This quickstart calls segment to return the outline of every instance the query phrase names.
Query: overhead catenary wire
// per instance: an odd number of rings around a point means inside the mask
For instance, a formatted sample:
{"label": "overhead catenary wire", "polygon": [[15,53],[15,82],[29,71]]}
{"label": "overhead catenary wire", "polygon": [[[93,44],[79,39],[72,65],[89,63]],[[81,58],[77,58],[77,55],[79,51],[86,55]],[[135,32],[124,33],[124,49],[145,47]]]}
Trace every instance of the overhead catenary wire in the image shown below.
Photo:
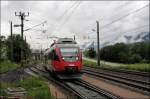
{"label": "overhead catenary wire", "polygon": [[75,1],[68,9],[64,11],[62,15],[61,15],[59,19],[61,20],[68,12],[69,14],[70,9],[72,9],[78,2],[79,1]]}
{"label": "overhead catenary wire", "polygon": [[138,30],[139,32],[139,30],[149,26],[150,25],[142,25],[144,26],[137,27],[126,31],[122,33],[120,33],[118,37],[119,37],[124,34],[126,33],[133,32],[134,30],[134,32]]}
{"label": "overhead catenary wire", "polygon": [[124,1],[126,2],[122,4],[115,9],[119,10],[130,4],[131,4],[132,1]]}
{"label": "overhead catenary wire", "polygon": [[[146,4],[146,5],[138,9],[136,9],[128,13],[123,16],[122,16],[119,18],[115,20],[114,20],[111,22],[107,24],[105,24],[105,25],[100,27],[100,31],[104,29],[106,29],[107,26],[108,28],[108,26],[113,24],[114,23],[123,19],[132,14],[142,10],[143,9],[149,6],[149,4]],[[87,28],[91,27],[92,24],[92,27],[95,23],[96,22],[93,23],[89,26]],[[130,2],[128,2],[124,4],[124,6],[129,3]],[[108,29],[107,33],[108,32],[110,31],[107,27],[107,31]],[[101,22],[103,20],[101,17]],[[87,30],[89,31],[88,28]],[[105,30],[104,32],[106,33]],[[122,7],[123,7],[123,6],[122,5]],[[111,15],[111,17],[112,17],[112,16]]]}
{"label": "overhead catenary wire", "polygon": [[76,6],[71,10],[73,11],[71,11],[69,16],[65,18],[64,22],[59,25],[58,27],[59,28],[55,30],[60,31],[61,30],[64,25],[65,27],[65,25],[68,21],[75,11],[79,6],[81,3],[81,1],[79,1],[77,5],[76,3]]}
{"label": "overhead catenary wire", "polygon": [[[144,25],[134,28],[127,30],[119,34],[121,35],[117,36],[119,37],[124,34],[127,33],[138,30],[142,29],[149,26],[149,24],[145,24],[147,25]],[[106,36],[102,37],[101,39],[104,39]],[[111,34],[113,35],[109,35],[110,37],[115,34]],[[92,39],[97,39],[95,38],[89,38]],[[107,36],[108,37],[108,34]]]}
{"label": "overhead catenary wire", "polygon": [[123,16],[115,20],[114,20],[111,22],[99,28],[102,30],[104,28],[105,28],[110,25],[116,22],[121,20],[134,13],[138,12],[143,9],[149,6],[149,4],[148,4],[144,6],[131,12],[126,14]]}
{"label": "overhead catenary wire", "polygon": [[31,30],[32,29],[38,26],[42,25],[48,21],[43,21],[45,22],[42,22],[39,24],[33,26],[29,28],[24,30],[25,31]]}
{"label": "overhead catenary wire", "polygon": [[[64,11],[62,15],[59,15],[61,16],[57,19],[60,19],[55,23],[54,27],[57,23],[60,23],[61,25],[60,21],[61,23],[61,20],[65,19],[64,18],[70,11],[71,10],[78,4],[78,1],[74,2],[69,8],[66,8],[68,9]],[[60,25],[59,25],[55,27],[54,30],[54,31],[58,29],[56,28],[59,28]]]}
{"label": "overhead catenary wire", "polygon": [[[146,5],[142,7],[132,11],[117,19],[101,27],[100,26],[100,31],[108,26],[113,24],[114,23],[123,19],[134,13],[138,12],[145,8],[149,6],[149,4],[146,4]],[[109,31],[113,31],[112,30],[108,30],[108,31],[102,33],[108,33]]]}

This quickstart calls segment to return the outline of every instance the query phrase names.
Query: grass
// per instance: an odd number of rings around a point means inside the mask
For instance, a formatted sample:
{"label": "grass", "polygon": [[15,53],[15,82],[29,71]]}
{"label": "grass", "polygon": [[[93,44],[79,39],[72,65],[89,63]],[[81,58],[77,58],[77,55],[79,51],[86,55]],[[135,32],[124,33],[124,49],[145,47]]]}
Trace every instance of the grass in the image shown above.
{"label": "grass", "polygon": [[27,93],[27,99],[31,98],[32,99],[52,99],[49,89],[46,83],[42,80],[40,79],[42,78],[28,77],[26,78],[21,81],[16,82],[12,84],[11,82],[11,84],[9,83],[0,82],[1,86],[0,96],[2,95],[6,95],[6,94],[3,90],[9,87],[22,87],[26,89]]}
{"label": "grass", "polygon": [[145,72],[150,72],[150,64],[146,63],[142,63],[130,64],[123,64],[119,66],[115,67],[108,65],[105,64],[101,64],[101,67],[98,67],[96,62],[92,62],[87,60],[84,60],[83,63],[84,66],[87,66],[97,68],[111,69],[122,69],[133,70]]}
{"label": "grass", "polygon": [[84,60],[83,63],[84,66],[96,67],[97,65],[97,63],[95,62],[90,61],[86,60]]}
{"label": "grass", "polygon": [[6,96],[7,95],[4,90],[9,87],[14,87],[16,85],[13,83],[4,82],[6,83],[2,82],[0,82],[0,96]]}
{"label": "grass", "polygon": [[49,89],[45,82],[42,81],[41,78],[30,77],[28,78],[27,78],[24,80],[20,82],[21,87],[25,88],[26,90],[27,88],[27,93],[28,91],[27,96],[28,97],[32,97],[32,99],[50,99],[51,96],[50,93]]}
{"label": "grass", "polygon": [[138,63],[134,64],[126,64],[128,65],[118,67],[118,68],[123,69],[135,70],[140,71],[146,72],[150,72],[150,64],[146,63]]}
{"label": "grass", "polygon": [[0,64],[0,73],[3,73],[8,71],[13,70],[21,66],[20,64],[13,63],[8,60],[4,60],[6,61],[2,61]]}
{"label": "grass", "polygon": [[95,62],[90,61],[86,60],[84,60],[83,63],[84,66],[87,66],[96,68],[114,68],[114,67],[104,64],[103,65],[101,62],[100,67],[96,65],[98,64]]}

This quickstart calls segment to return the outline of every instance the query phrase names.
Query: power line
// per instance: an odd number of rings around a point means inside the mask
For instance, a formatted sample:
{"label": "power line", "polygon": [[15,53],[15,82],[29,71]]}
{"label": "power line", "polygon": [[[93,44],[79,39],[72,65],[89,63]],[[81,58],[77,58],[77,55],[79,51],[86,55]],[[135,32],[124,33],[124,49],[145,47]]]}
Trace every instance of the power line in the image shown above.
{"label": "power line", "polygon": [[[118,10],[122,9],[123,8],[129,4],[130,2],[131,4],[131,0],[129,3],[129,1],[125,3],[124,4],[119,6],[117,9],[117,11],[115,9],[115,12],[118,12]],[[88,28],[94,25],[96,23],[94,22],[90,24],[91,25],[86,27]],[[117,14],[114,15],[116,16],[112,15],[114,16],[110,16],[108,17],[113,17],[117,16]],[[104,20],[102,17],[101,20]]]}
{"label": "power line", "polygon": [[64,12],[60,17],[60,21],[69,11],[69,10],[73,8],[78,2],[79,1],[75,1],[75,3],[74,3],[66,10]]}
{"label": "power line", "polygon": [[[146,25],[145,25],[131,29],[128,30],[122,33],[120,33],[120,35],[134,31],[144,28],[149,26],[149,24],[148,24]],[[103,38],[105,38],[104,36]],[[113,33],[113,35],[114,35],[114,34]],[[110,36],[111,36],[111,35],[110,34]]]}
{"label": "power line", "polygon": [[[99,28],[101,29],[101,30],[106,27],[124,18],[132,14],[142,10],[143,9],[149,6],[149,4],[148,4],[144,6],[129,13],[111,22]],[[103,32],[106,33],[110,31],[113,31],[111,30],[107,30],[109,31]]]}
{"label": "power line", "polygon": [[[72,15],[79,6],[81,3],[81,1],[79,1],[77,5],[76,3],[76,5],[72,10],[70,13],[70,15],[65,19],[67,20],[63,20],[65,21],[61,24],[59,26],[57,30],[60,31],[62,28],[66,23],[67,21],[68,23],[68,21]],[[62,27],[62,25],[63,25],[63,26]]]}
{"label": "power line", "polygon": [[[113,21],[109,23],[104,25],[105,26],[100,27],[100,31],[110,25],[120,20],[121,20],[126,17],[132,14],[142,10],[143,9],[149,6],[149,4],[148,4],[144,6],[129,13]],[[108,31],[107,30],[107,32],[108,32]]]}
{"label": "power line", "polygon": [[[69,11],[79,2],[77,1],[74,3],[65,11],[64,12],[60,17],[59,20],[60,21],[64,18],[67,13],[69,13]],[[57,26],[56,26],[54,30],[57,30],[57,27],[58,29],[60,25],[59,25]],[[61,23],[60,22],[60,24],[61,24]],[[54,26],[55,26],[55,25],[54,24]]]}
{"label": "power line", "polygon": [[[120,35],[134,31],[142,29],[149,26],[149,24],[148,24],[146,25],[145,25],[134,28],[127,30],[122,33],[120,33]],[[106,37],[114,35],[115,34],[110,34],[112,35],[105,36],[100,39],[102,39],[106,38]],[[95,38],[89,38],[92,39],[97,39]],[[118,37],[119,37],[119,36],[118,35]]]}
{"label": "power line", "polygon": [[135,10],[119,18],[105,25],[99,28],[102,29],[118,21],[123,19],[124,18],[128,16],[141,10],[149,6],[149,4],[146,5],[141,8]]}
{"label": "power line", "polygon": [[[70,13],[72,14],[74,12],[74,8],[75,10],[79,5],[81,1],[78,2],[77,0],[76,2],[72,4],[69,8],[70,9],[68,9],[61,15],[60,19],[62,20],[67,13],[71,14]],[[63,25],[62,24],[66,23],[64,22],[68,20],[65,20],[63,23],[59,23],[61,24],[57,26],[54,30],[55,32],[55,30],[59,30],[63,27],[59,27]],[[69,16],[65,19],[68,19],[72,16]],[[71,9],[72,11],[69,13],[69,12]],[[53,38],[53,37],[52,36],[52,38]],[[56,36],[56,38],[57,38],[57,37]]]}
{"label": "power line", "polygon": [[[70,15],[66,18],[67,19],[63,22],[66,23],[68,21],[75,11],[79,6],[81,4],[81,0],[74,8],[72,11],[71,13],[70,11]],[[66,21],[66,22],[65,22],[65,21]]]}
{"label": "power line", "polygon": [[26,29],[23,31],[27,31],[32,29],[38,26],[42,25],[48,21],[43,21],[45,22],[41,22],[41,23],[31,27],[31,28]]}

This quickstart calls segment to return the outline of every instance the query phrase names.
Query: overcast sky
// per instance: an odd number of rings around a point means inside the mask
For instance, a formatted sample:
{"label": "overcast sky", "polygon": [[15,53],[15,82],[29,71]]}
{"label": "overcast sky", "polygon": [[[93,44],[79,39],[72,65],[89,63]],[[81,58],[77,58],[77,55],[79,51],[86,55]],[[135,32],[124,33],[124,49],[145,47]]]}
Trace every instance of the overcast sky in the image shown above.
{"label": "overcast sky", "polygon": [[[54,39],[48,38],[53,36],[62,37],[72,37],[76,34],[77,43],[82,44],[85,42],[91,41],[95,41],[96,39],[96,31],[92,31],[92,29],[96,29],[96,20],[98,20],[100,25],[100,38],[101,42],[103,42],[117,38],[126,33],[141,32],[149,31],[149,1],[1,1],[1,35],[8,36],[10,33],[10,28],[9,21],[12,20],[14,25],[15,24],[20,24],[20,20],[19,17],[15,16],[15,12],[28,12],[30,13],[28,17],[25,18],[30,21],[25,21],[25,25],[24,29],[27,29],[31,27],[41,23],[45,21],[47,21],[48,22],[43,25],[41,25],[34,28],[28,31],[24,32],[24,34],[27,38],[27,42],[31,45],[31,48],[45,48],[49,46],[50,44]],[[16,27],[12,29],[15,34],[20,34],[20,27]],[[115,22],[112,22],[116,20],[119,20]],[[47,30],[44,33],[43,30]],[[140,27],[145,26],[142,28]],[[111,25],[106,25],[109,24]]]}

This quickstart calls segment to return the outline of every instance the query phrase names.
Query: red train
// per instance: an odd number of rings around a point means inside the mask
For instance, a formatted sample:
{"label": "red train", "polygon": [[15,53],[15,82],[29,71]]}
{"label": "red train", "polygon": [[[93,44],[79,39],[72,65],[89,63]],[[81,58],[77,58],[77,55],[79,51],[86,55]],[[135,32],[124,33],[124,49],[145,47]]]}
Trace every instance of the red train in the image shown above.
{"label": "red train", "polygon": [[46,50],[44,54],[45,56],[46,62],[48,65],[47,64],[46,69],[51,71],[52,73],[56,74],[59,78],[64,79],[81,78],[82,74],[81,69],[82,71],[82,53],[79,47],[76,42],[76,41],[71,38],[60,38],[62,39],[58,39],[58,40],[51,44],[50,48]]}

